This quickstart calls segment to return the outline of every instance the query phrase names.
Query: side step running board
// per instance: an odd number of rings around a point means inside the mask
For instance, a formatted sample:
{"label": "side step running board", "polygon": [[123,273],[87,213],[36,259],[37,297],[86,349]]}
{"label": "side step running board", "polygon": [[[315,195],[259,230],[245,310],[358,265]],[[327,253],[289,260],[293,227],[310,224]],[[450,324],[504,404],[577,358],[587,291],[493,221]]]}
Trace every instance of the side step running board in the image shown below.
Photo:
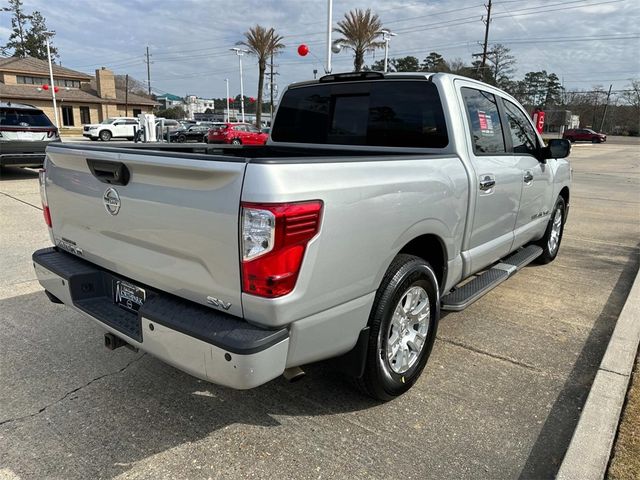
{"label": "side step running board", "polygon": [[457,288],[442,298],[442,309],[452,311],[460,311],[464,309],[507,279],[542,254],[543,250],[540,246],[531,245],[517,251],[474,278],[467,283]]}

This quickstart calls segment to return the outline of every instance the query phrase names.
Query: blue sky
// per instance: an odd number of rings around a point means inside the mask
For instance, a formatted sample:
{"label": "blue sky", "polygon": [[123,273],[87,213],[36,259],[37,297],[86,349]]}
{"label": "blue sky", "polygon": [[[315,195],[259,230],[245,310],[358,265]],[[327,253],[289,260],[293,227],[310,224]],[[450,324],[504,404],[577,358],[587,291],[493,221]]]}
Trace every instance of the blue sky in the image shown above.
{"label": "blue sky", "polygon": [[[216,97],[225,97],[225,78],[229,79],[231,96],[239,93],[238,59],[229,49],[240,40],[248,27],[257,23],[273,27],[285,37],[286,51],[277,58],[278,84],[282,87],[291,82],[312,78],[314,68],[322,73],[325,54],[326,0],[208,0],[111,0],[24,0],[25,11],[40,10],[45,17],[49,28],[56,31],[55,42],[64,66],[90,73],[101,65],[146,81],[144,53],[147,44],[152,55],[151,84],[160,92]],[[631,78],[640,78],[640,3],[636,0],[497,0],[493,4],[490,43],[505,43],[517,58],[517,78],[532,70],[555,71],[568,89],[589,89],[595,85],[623,88]],[[447,59],[459,58],[470,63],[472,53],[478,52],[485,32],[481,17],[487,13],[481,0],[418,1],[372,0],[334,0],[334,24],[351,8],[371,8],[379,14],[385,26],[399,33],[391,42],[390,56],[414,55],[422,60],[430,51],[437,51]],[[257,88],[257,66],[254,57],[245,57],[243,62],[245,95],[255,95]],[[334,72],[350,70],[352,55],[346,51],[333,57]],[[10,15],[0,11],[0,42],[5,43],[10,31]],[[296,49],[302,42],[309,46],[311,54],[304,58],[297,55]],[[382,50],[366,56],[367,64],[384,56]]]}

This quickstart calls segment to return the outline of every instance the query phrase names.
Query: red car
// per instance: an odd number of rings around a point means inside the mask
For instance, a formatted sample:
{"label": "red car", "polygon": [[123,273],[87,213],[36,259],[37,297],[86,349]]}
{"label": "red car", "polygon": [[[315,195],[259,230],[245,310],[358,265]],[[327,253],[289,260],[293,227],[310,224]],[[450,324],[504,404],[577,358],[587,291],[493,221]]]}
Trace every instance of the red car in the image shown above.
{"label": "red car", "polygon": [[241,124],[227,123],[220,126],[217,126],[209,130],[207,136],[207,143],[218,143],[252,145],[262,145],[266,144],[268,138],[268,134],[263,133],[253,125],[249,124]]}
{"label": "red car", "polygon": [[564,132],[563,138],[568,140],[572,143],[578,141],[589,141],[595,143],[599,143],[606,142],[606,134],[598,133],[590,129],[569,129]]}

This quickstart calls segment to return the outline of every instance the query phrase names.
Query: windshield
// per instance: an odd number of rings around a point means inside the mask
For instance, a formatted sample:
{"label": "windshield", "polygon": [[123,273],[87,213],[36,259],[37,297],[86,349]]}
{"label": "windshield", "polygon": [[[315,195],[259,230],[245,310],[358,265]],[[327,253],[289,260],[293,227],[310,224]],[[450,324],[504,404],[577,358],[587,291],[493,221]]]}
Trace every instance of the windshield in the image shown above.
{"label": "windshield", "polygon": [[36,127],[52,127],[53,125],[46,115],[41,110],[31,109],[3,108],[0,111],[0,125],[9,126]]}
{"label": "windshield", "polygon": [[108,118],[108,119],[103,120],[105,121],[100,122],[100,124],[110,124],[114,122],[116,120],[112,118]]}

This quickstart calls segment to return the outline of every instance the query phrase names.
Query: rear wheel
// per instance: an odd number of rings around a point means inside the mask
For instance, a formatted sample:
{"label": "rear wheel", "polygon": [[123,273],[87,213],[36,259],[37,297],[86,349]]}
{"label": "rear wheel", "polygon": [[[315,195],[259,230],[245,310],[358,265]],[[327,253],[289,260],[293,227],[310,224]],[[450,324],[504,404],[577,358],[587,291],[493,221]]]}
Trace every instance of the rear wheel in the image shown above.
{"label": "rear wheel", "polygon": [[233,139],[231,143],[234,145],[241,145],[242,143],[240,139],[236,138],[234,139]]}
{"label": "rear wheel", "polygon": [[543,248],[543,253],[536,259],[536,263],[543,264],[547,264],[554,260],[558,253],[563,234],[566,211],[566,206],[563,197],[559,195],[553,210],[544,236],[536,244]]}
{"label": "rear wheel", "polygon": [[99,133],[99,136],[102,141],[109,141],[112,137],[112,136],[111,132],[107,130],[104,130]]}
{"label": "rear wheel", "polygon": [[412,255],[400,254],[393,261],[386,273],[376,295],[369,321],[370,333],[364,376],[356,380],[357,384],[366,394],[383,401],[392,399],[407,391],[416,382],[425,366],[434,343],[440,311],[439,291],[436,276],[431,266],[421,258]]}

